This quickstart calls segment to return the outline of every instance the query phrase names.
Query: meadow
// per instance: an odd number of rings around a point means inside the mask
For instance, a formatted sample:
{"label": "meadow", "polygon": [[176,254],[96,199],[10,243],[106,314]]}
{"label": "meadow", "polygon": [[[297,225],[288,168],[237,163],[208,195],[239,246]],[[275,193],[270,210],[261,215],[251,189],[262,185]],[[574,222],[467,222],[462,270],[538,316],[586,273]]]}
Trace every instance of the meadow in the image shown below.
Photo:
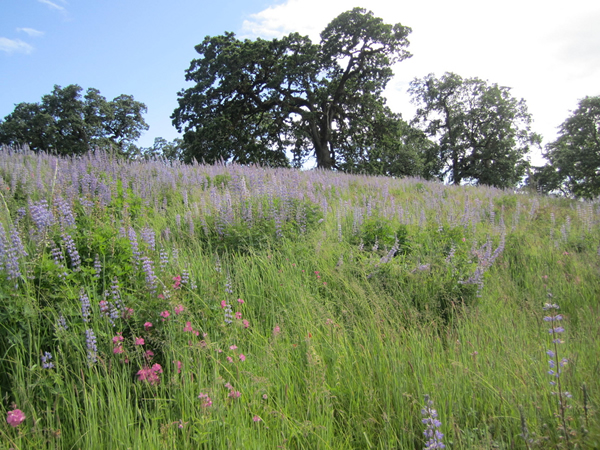
{"label": "meadow", "polygon": [[160,161],[122,161],[98,150],[79,158],[61,158],[3,146],[0,150],[0,410],[0,448],[25,449],[421,449],[425,448],[494,449],[600,448],[600,423],[597,414],[600,385],[600,227],[600,204],[483,187],[445,185],[412,178],[396,179],[335,173],[226,165],[185,165]]}

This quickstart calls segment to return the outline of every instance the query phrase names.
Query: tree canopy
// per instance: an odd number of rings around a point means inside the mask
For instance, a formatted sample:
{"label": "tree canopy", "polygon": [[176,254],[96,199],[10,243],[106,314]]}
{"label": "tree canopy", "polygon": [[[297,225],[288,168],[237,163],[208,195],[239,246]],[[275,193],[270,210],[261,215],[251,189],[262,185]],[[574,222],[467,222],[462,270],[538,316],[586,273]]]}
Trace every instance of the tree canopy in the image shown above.
{"label": "tree canopy", "polygon": [[545,192],[559,192],[566,195],[591,199],[600,195],[600,96],[588,97],[579,101],[578,107],[560,126],[558,139],[547,145],[544,155],[550,164],[537,169],[529,182]]}
{"label": "tree canopy", "polygon": [[487,83],[477,78],[465,79],[453,73],[447,73],[438,79],[432,74],[412,82],[409,90],[413,101],[418,107],[413,124],[421,127],[437,144],[437,151],[428,151],[428,163],[432,170],[439,170],[438,176],[457,184],[469,182],[505,188],[519,184],[530,164],[526,158],[531,146],[539,144],[541,138],[530,130],[531,120],[524,100],[516,100],[510,93],[509,88]]}
{"label": "tree canopy", "polygon": [[407,50],[410,28],[398,24],[390,25],[360,7],[338,15],[322,32],[320,44],[313,44],[309,38],[295,33],[273,40],[238,40],[233,33],[212,37],[208,36],[195,49],[202,57],[192,60],[185,79],[195,84],[177,95],[179,104],[172,116],[173,124],[182,133],[185,159],[209,162],[232,160],[242,164],[259,163],[274,166],[302,166],[309,157],[314,157],[318,168],[331,169],[349,165],[360,154],[385,138],[388,129],[374,125],[392,117],[381,94],[392,76],[391,65],[411,56]]}
{"label": "tree canopy", "polygon": [[67,155],[84,153],[95,146],[111,149],[120,153],[125,153],[129,145],[140,137],[142,130],[147,130],[148,126],[142,116],[147,110],[145,104],[135,101],[131,95],[121,95],[108,102],[97,89],[89,88],[82,98],[80,85],[70,85],[64,88],[55,85],[51,94],[43,96],[40,103],[18,103],[13,112],[0,121],[0,144],[11,145],[28,145],[32,150]]}

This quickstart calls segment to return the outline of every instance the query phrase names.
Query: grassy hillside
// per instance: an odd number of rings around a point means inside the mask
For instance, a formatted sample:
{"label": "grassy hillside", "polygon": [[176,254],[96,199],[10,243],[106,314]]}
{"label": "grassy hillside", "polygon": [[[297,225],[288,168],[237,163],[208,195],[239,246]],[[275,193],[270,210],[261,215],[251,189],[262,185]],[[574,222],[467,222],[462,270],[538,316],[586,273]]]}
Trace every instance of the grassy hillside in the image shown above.
{"label": "grassy hillside", "polygon": [[1,411],[0,440],[2,448],[72,448],[421,449],[428,446],[424,431],[434,436],[429,448],[477,449],[600,448],[600,423],[596,414],[600,389],[599,275],[600,205],[505,191],[484,187],[450,186],[418,180],[363,177],[317,171],[305,172],[234,166],[171,166],[158,162],[122,162],[100,152],[77,159],[62,159],[4,148],[0,152],[0,369]]}

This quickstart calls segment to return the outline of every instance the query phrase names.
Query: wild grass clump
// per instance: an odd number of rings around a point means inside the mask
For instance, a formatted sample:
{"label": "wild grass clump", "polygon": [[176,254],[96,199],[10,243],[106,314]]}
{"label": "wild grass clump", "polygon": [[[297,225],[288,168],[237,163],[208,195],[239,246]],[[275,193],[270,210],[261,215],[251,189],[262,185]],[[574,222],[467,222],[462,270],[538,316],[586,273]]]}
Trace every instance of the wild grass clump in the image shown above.
{"label": "wild grass clump", "polygon": [[[598,357],[600,207],[594,202],[585,203],[483,187],[447,186],[415,179],[395,179],[229,165],[212,166],[120,161],[98,150],[79,158],[60,158],[3,147],[0,152],[0,411],[6,419],[0,427],[0,440],[8,448],[402,448],[599,448],[600,428],[597,417]],[[565,327],[569,345],[558,345]],[[548,291],[556,298],[545,305]]]}

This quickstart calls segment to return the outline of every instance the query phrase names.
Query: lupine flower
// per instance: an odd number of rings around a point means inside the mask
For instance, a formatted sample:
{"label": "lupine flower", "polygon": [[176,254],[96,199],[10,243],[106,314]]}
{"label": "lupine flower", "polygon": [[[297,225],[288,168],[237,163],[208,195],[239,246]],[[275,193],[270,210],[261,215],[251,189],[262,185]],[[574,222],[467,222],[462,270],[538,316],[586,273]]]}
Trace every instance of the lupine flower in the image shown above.
{"label": "lupine flower", "polygon": [[63,330],[64,331],[68,330],[68,326],[64,317],[61,312],[58,319],[56,325],[59,330]]}
{"label": "lupine flower", "polygon": [[45,352],[41,357],[42,367],[45,369],[50,369],[55,367],[53,363],[51,362],[52,358],[52,354],[49,352]]}
{"label": "lupine flower", "polygon": [[435,449],[442,449],[446,447],[442,442],[443,434],[437,429],[441,427],[441,422],[436,418],[438,417],[437,412],[433,407],[433,402],[428,395],[425,395],[425,406],[421,411],[422,415],[426,417],[422,419],[422,423],[426,425],[424,435],[427,440],[424,450]]}
{"label": "lupine flower", "polygon": [[86,337],[86,344],[88,352],[88,359],[90,364],[97,363],[97,343],[95,335],[93,329],[86,329],[85,333]]}
{"label": "lupine flower", "polygon": [[95,271],[94,277],[96,278],[100,278],[102,267],[98,254],[95,255],[94,266],[94,273]]}
{"label": "lupine flower", "polygon": [[157,279],[158,279],[154,273],[153,266],[153,261],[145,255],[143,258],[143,264],[142,268],[146,276],[146,285],[151,292],[155,292],[157,288]]}
{"label": "lupine flower", "polygon": [[11,411],[8,411],[7,416],[7,422],[10,426],[14,427],[18,427],[26,418],[26,417],[22,411],[18,409],[15,409]]}
{"label": "lupine flower", "polygon": [[84,289],[82,288],[80,292],[80,298],[82,317],[84,322],[89,322],[91,313],[91,308],[90,301]]}

